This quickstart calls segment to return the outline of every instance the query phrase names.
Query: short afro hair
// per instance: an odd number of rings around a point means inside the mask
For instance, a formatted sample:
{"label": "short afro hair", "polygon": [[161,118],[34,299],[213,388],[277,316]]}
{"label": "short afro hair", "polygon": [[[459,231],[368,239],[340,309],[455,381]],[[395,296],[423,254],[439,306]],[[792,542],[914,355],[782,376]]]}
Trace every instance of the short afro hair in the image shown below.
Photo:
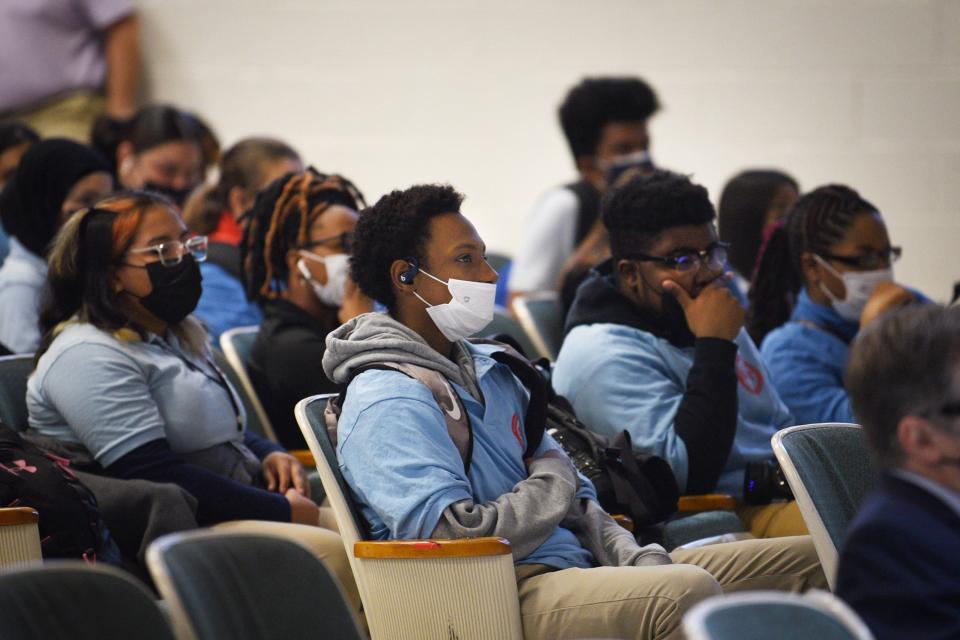
{"label": "short afro hair", "polygon": [[646,121],[661,107],[652,87],[637,77],[603,77],[584,79],[569,91],[559,109],[560,123],[574,159],[595,155],[603,127],[612,122]]}
{"label": "short afro hair", "polygon": [[643,251],[661,232],[674,227],[706,224],[715,220],[715,212],[705,188],[692,182],[686,176],[664,170],[657,170],[649,175],[636,177],[622,186],[609,191],[603,201],[602,209],[603,223],[609,232],[612,255],[616,259],[625,258]]}
{"label": "short afro hair", "polygon": [[356,226],[351,267],[352,277],[363,293],[386,306],[392,312],[395,308],[396,300],[390,273],[392,262],[413,257],[423,265],[425,245],[429,239],[430,220],[442,214],[459,213],[464,196],[448,185],[427,184],[414,186],[402,191],[396,190],[382,197],[377,203],[361,212]]}

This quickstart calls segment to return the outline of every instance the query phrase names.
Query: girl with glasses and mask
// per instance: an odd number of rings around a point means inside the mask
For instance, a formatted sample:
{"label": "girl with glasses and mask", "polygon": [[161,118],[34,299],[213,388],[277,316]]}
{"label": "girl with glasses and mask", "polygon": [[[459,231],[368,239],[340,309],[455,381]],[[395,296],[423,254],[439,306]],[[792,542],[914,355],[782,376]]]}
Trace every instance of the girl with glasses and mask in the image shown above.
{"label": "girl with glasses and mask", "polygon": [[[92,457],[107,476],[177,484],[196,498],[196,522],[205,526],[236,520],[269,520],[247,527],[295,537],[309,544],[317,553],[346,567],[338,535],[318,528],[319,509],[309,497],[309,485],[301,465],[282,448],[246,430],[246,418],[240,398],[212,360],[203,326],[190,315],[202,291],[198,263],[205,258],[207,238],[190,235],[170,201],[151,193],[130,193],[116,196],[77,214],[66,223],[51,251],[48,281],[50,297],[41,314],[42,340],[35,369],[27,384],[30,433],[79,448]],[[277,523],[312,525],[298,528]]]}
{"label": "girl with glasses and mask", "polygon": [[901,248],[893,246],[878,208],[844,185],[826,185],[800,197],[783,221],[771,228],[759,254],[757,268],[749,294],[750,308],[748,330],[759,345],[773,382],[799,424],[826,422],[855,422],[843,380],[851,342],[861,328],[886,311],[926,298],[893,283],[893,263],[901,256]]}
{"label": "girl with glasses and mask", "polygon": [[248,363],[251,378],[280,442],[291,449],[305,449],[306,445],[294,418],[293,409],[298,400],[319,393],[339,392],[343,388],[327,379],[321,366],[327,334],[356,316],[373,310],[373,301],[360,292],[349,276],[349,263],[358,208],[365,206],[363,196],[349,180],[336,175],[325,175],[311,169],[302,173],[291,173],[275,181],[259,194],[249,214],[243,242],[244,276],[247,296],[261,305],[264,317]]}

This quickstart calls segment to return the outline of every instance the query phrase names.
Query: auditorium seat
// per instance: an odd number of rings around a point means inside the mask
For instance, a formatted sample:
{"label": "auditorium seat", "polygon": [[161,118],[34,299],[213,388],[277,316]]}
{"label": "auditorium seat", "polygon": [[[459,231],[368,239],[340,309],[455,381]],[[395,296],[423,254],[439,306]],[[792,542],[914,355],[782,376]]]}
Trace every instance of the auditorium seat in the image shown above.
{"label": "auditorium seat", "polygon": [[865,440],[862,428],[854,424],[822,423],[796,426],[779,431],[772,437],[772,447],[800,509],[811,536],[831,588],[835,585],[838,554],[848,527],[866,495],[875,485],[878,474]]}
{"label": "auditorium seat", "polygon": [[830,593],[814,590],[803,595],[772,591],[754,591],[713,597],[697,604],[684,616],[683,631],[687,640],[766,640],[773,637],[782,640],[872,640],[873,636],[866,626],[848,606]]}
{"label": "auditorium seat", "polygon": [[321,637],[331,640],[360,640],[363,635],[338,583],[324,564],[306,548],[291,540],[268,536],[203,530],[164,536],[153,543],[148,552],[148,563],[151,575],[168,605],[173,624],[179,638],[229,638],[233,640],[295,640]]}
{"label": "auditorium seat", "polygon": [[349,488],[339,472],[335,449],[328,436],[323,416],[329,395],[318,395],[300,401],[295,411],[299,426],[317,462],[317,468],[336,518],[340,533],[360,592],[372,637],[397,637],[397,630],[402,629],[406,638],[468,638],[480,640],[521,640],[522,634],[516,578],[510,544],[501,538],[442,540],[368,541],[365,522],[353,502]]}
{"label": "auditorium seat", "polygon": [[141,584],[125,573],[101,563],[94,566],[78,561],[58,561],[35,567],[27,566],[4,570],[0,575],[0,636],[5,640],[97,640],[119,638],[136,638],[140,640],[174,640],[174,635],[151,593]]}

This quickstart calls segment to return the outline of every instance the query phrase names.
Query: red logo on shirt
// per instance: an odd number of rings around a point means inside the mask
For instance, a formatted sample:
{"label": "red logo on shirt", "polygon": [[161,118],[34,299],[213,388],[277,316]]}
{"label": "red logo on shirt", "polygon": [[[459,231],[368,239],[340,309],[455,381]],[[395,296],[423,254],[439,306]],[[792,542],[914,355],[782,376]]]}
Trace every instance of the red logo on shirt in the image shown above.
{"label": "red logo on shirt", "polygon": [[750,393],[754,395],[759,395],[764,387],[764,377],[760,370],[752,364],[744,360],[738,353],[735,363],[735,370],[739,383]]}
{"label": "red logo on shirt", "polygon": [[522,448],[524,447],[523,439],[520,430],[520,421],[516,413],[512,418],[512,424],[511,428],[513,434]]}

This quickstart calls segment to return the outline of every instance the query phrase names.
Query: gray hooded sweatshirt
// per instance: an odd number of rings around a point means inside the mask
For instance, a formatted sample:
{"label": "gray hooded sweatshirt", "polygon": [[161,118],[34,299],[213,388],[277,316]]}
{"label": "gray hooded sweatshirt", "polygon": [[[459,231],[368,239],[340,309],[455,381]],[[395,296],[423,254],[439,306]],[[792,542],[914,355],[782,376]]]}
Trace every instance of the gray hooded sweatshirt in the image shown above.
{"label": "gray hooded sweatshirt", "polygon": [[[668,564],[672,561],[661,546],[655,545],[639,546],[631,534],[620,526],[593,500],[575,498],[580,479],[568,456],[553,452],[529,462],[530,476],[495,500],[480,504],[465,499],[446,507],[431,537],[450,539],[490,536],[502,537],[510,540],[515,561],[526,557],[549,537],[558,525],[573,532],[583,546],[591,552],[599,564],[605,566],[648,566]],[[454,361],[432,349],[421,336],[386,314],[368,313],[354,318],[328,335],[322,364],[326,375],[335,382],[346,385],[352,378],[353,371],[365,365],[388,362],[413,364],[437,371],[466,390],[478,401],[484,402],[479,389],[472,355],[462,342],[454,345]]]}

